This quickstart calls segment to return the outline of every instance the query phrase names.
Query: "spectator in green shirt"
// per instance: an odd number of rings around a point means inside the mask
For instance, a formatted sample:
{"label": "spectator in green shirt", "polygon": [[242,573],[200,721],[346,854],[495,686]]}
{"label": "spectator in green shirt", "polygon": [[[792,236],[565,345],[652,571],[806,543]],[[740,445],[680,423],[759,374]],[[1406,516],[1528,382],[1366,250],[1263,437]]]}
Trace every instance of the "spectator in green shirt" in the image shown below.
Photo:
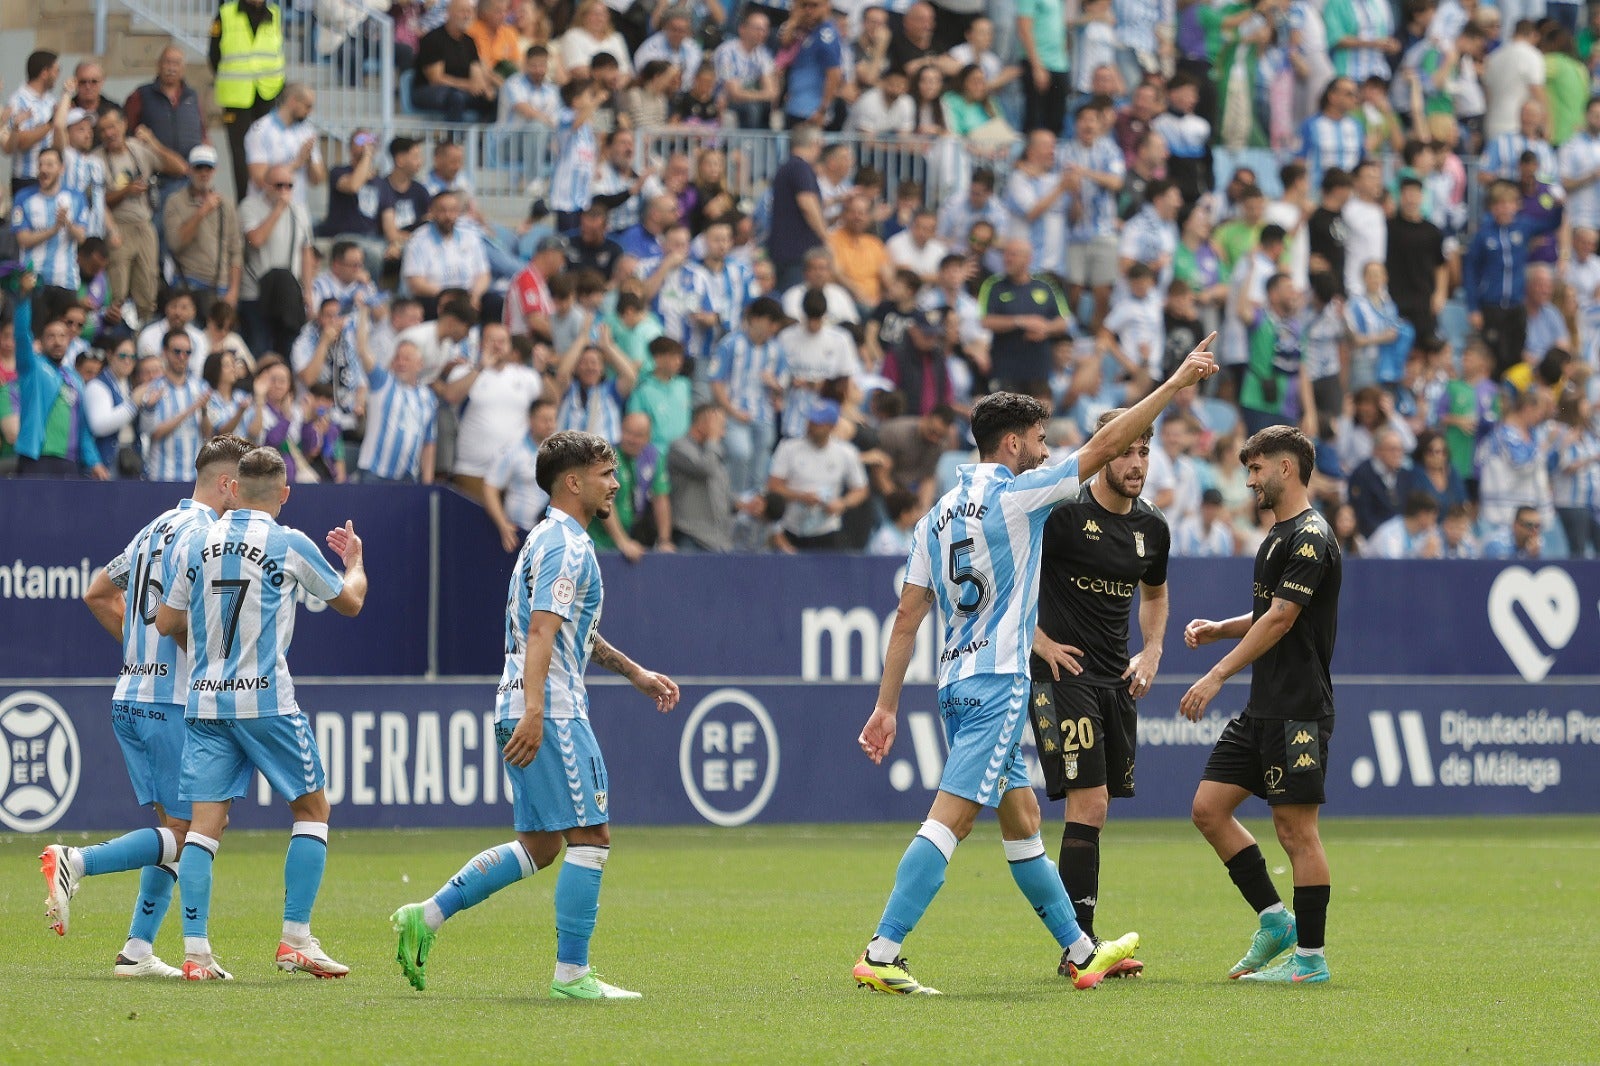
{"label": "spectator in green shirt", "polygon": [[588,531],[598,551],[618,551],[630,562],[635,562],[645,554],[651,544],[661,551],[674,551],[670,499],[671,484],[664,456],[651,442],[652,425],[649,415],[635,411],[624,417],[616,453],[618,489],[609,516],[591,521]]}
{"label": "spectator in green shirt", "polygon": [[612,341],[638,368],[642,377],[651,373],[650,344],[663,334],[663,326],[657,317],[650,311],[643,297],[635,292],[622,292],[617,297],[615,311],[604,320],[610,326]]}
{"label": "spectator in green shirt", "polygon": [[1297,293],[1292,278],[1285,274],[1274,274],[1267,284],[1265,305],[1257,306],[1245,296],[1239,312],[1248,324],[1249,360],[1240,390],[1239,403],[1247,434],[1253,434],[1266,427],[1279,424],[1294,424],[1302,412],[1312,409],[1309,384],[1300,372],[1302,338]]}
{"label": "spectator in green shirt", "polygon": [[1546,24],[1540,43],[1545,62],[1546,80],[1545,88],[1550,114],[1549,140],[1551,144],[1558,147],[1582,126],[1584,113],[1590,97],[1590,73],[1576,55],[1572,34],[1564,27],[1557,24]]}
{"label": "spectator in green shirt", "polygon": [[1265,221],[1266,197],[1258,186],[1250,185],[1240,190],[1237,200],[1238,214],[1214,229],[1211,241],[1222,261],[1222,276],[1229,277],[1237,264],[1255,248]]}
{"label": "spectator in green shirt", "polygon": [[691,411],[691,388],[689,380],[681,375],[684,357],[683,344],[663,335],[650,342],[649,354],[653,361],[652,372],[640,378],[628,401],[628,413],[641,412],[649,415],[652,427],[651,441],[663,455],[673,442],[688,430]]}

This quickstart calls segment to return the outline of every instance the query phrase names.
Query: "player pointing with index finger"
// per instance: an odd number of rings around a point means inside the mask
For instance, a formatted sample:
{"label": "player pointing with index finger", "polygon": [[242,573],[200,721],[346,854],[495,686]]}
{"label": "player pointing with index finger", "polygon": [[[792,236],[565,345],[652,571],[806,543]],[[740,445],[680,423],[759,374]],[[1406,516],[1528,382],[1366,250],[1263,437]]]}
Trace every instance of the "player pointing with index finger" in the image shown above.
{"label": "player pointing with index finger", "polygon": [[1080,449],[1055,466],[1046,466],[1045,425],[1050,411],[1035,399],[1011,393],[993,394],[975,404],[971,420],[981,462],[961,467],[957,483],[917,525],[875,708],[857,741],[870,759],[880,764],[894,743],[901,690],[920,625],[936,601],[941,617],[938,699],[951,749],[930,814],[900,861],[895,886],[874,936],[853,970],[858,985],[899,994],[933,994],[911,975],[899,951],[944,881],[946,865],[984,806],[997,808],[1011,875],[1063,951],[1058,971],[1080,988],[1092,987],[1139,946],[1136,933],[1099,946],[1084,932],[1039,836],[1040,809],[1021,760],[1021,728],[1029,694],[1028,662],[1037,616],[1037,590],[1043,527],[1050,510],[1140,437],[1177,392],[1210,376],[1217,368],[1209,349],[1214,333],[1198,345],[1174,375],[1138,404],[1102,428]]}

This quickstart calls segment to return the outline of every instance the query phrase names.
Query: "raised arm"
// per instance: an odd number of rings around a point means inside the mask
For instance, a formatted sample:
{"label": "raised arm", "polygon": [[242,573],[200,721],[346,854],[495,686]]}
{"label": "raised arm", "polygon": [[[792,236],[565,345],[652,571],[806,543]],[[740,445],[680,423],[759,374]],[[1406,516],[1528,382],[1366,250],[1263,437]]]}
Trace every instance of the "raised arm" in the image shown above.
{"label": "raised arm", "polygon": [[1180,368],[1150,394],[1101,429],[1076,453],[1079,481],[1087,481],[1110,461],[1122,453],[1150,426],[1178,392],[1211,376],[1218,368],[1208,348],[1217,335],[1214,331],[1201,341],[1189,354]]}
{"label": "raised arm", "polygon": [[337,597],[327,602],[329,606],[345,617],[354,617],[360,613],[367,593],[368,583],[363,564],[363,548],[361,538],[355,534],[352,522],[348,521],[344,526],[327,534],[327,545],[340,556],[345,568],[343,588]]}

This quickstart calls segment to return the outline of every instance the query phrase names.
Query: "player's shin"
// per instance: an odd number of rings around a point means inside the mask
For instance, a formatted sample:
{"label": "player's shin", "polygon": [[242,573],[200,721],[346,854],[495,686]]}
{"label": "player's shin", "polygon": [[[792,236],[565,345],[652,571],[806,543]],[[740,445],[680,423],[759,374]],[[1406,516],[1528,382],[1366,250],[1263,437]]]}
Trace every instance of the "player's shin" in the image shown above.
{"label": "player's shin", "polygon": [[493,894],[535,873],[537,867],[526,849],[519,840],[482,851],[466,864],[425,903],[424,918],[430,929],[436,930],[447,920],[458,912],[483,902]]}
{"label": "player's shin", "polygon": [[1093,927],[1097,903],[1100,857],[1099,843],[1100,829],[1091,825],[1069,821],[1064,826],[1058,865],[1060,879],[1074,908],[1077,921],[1083,932],[1093,938]]}
{"label": "player's shin", "polygon": [[596,926],[603,869],[609,853],[609,847],[594,845],[569,845],[558,877],[554,895],[557,935],[557,960],[555,978],[557,982],[573,982],[589,972],[589,944]]}
{"label": "player's shin", "polygon": [[904,854],[897,870],[895,884],[874,937],[867,950],[868,959],[873,962],[892,962],[898,953],[900,946],[913,930],[944,883],[947,866],[959,841],[951,828],[930,819],[923,824]]}
{"label": "player's shin", "polygon": [[1015,882],[1061,948],[1070,950],[1072,962],[1083,962],[1094,952],[1093,942],[1081,929],[1076,919],[1073,907],[1054,864],[1048,859],[1040,835],[1035,834],[1025,840],[1003,840],[1006,857]]}
{"label": "player's shin", "polygon": [[76,856],[81,863],[80,873],[84,876],[121,872],[173,861],[177,858],[177,841],[171,830],[164,828],[147,828],[133,831],[115,839],[77,850]]}
{"label": "player's shin", "polygon": [[283,915],[283,936],[297,941],[310,936],[311,914],[326,868],[328,827],[327,822],[295,821],[284,865],[285,899]]}
{"label": "player's shin", "polygon": [[1252,843],[1224,862],[1230,877],[1249,905],[1260,915],[1282,910],[1281,899],[1272,881],[1259,845]]}
{"label": "player's shin", "polygon": [[1297,953],[1303,955],[1323,955],[1327,913],[1332,888],[1328,885],[1298,886],[1294,888],[1294,906],[1298,932],[1298,944]]}
{"label": "player's shin", "polygon": [[209,905],[211,900],[213,864],[219,844],[217,840],[192,831],[187,835],[179,866],[178,883],[183,910],[182,925],[186,955],[209,958],[211,951],[208,939]]}
{"label": "player's shin", "polygon": [[136,962],[151,954],[154,942],[169,907],[178,876],[178,868],[175,862],[165,862],[159,865],[147,865],[142,869],[139,889],[128,934],[128,939],[121,954],[130,962]]}

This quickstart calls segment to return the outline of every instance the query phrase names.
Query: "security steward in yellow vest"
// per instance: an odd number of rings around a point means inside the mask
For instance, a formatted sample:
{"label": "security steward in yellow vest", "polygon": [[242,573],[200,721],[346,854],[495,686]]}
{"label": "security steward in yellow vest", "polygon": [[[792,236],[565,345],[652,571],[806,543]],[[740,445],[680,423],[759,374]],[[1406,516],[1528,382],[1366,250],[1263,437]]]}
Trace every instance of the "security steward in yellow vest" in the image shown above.
{"label": "security steward in yellow vest", "polygon": [[243,139],[252,124],[271,110],[285,83],[285,60],[282,17],[278,6],[265,0],[231,0],[221,5],[210,32],[209,61],[215,76],[214,93],[217,104],[223,108],[237,200],[242,200],[249,188]]}

